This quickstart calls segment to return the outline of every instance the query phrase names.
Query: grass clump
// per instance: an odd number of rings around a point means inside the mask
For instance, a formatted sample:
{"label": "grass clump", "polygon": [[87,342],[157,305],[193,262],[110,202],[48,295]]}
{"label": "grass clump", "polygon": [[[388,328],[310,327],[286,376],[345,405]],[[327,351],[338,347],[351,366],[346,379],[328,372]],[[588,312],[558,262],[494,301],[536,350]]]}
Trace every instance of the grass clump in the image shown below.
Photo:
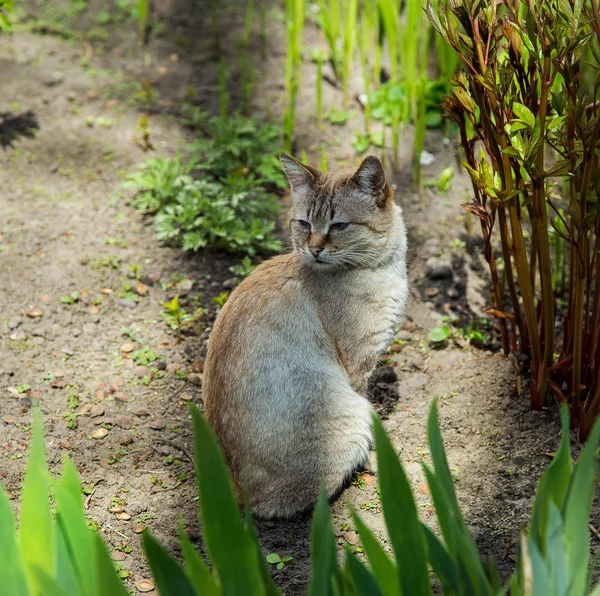
{"label": "grass clump", "polygon": [[134,190],[133,204],[139,209],[154,214],[157,236],[160,240],[178,243],[185,250],[197,251],[205,247],[252,256],[261,251],[277,251],[281,249],[280,241],[272,234],[280,205],[274,191],[279,188],[285,188],[285,181],[273,148],[277,147],[282,134],[278,128],[238,114],[227,117],[200,117],[196,114],[195,120],[204,135],[190,145],[190,157],[186,160],[179,154],[172,158],[165,157],[148,159],[127,177],[125,186]]}

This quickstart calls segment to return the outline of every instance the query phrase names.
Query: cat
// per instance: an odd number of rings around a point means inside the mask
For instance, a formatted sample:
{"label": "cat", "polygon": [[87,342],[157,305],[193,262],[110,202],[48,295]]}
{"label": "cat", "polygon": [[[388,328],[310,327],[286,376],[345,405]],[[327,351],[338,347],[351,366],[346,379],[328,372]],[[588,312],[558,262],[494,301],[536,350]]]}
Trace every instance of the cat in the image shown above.
{"label": "cat", "polygon": [[406,271],[406,234],[401,208],[395,203],[380,160],[370,155],[351,176],[323,173],[283,153],[280,158],[291,188],[291,207],[288,222],[294,252],[272,258],[256,268],[232,293],[220,313],[211,334],[205,365],[203,389],[206,415],[221,444],[240,503],[247,485],[253,515],[262,518],[290,518],[313,507],[324,485],[330,498],[337,496],[353,473],[367,462],[372,444],[372,407],[365,395],[369,377],[391,340],[404,311],[408,290]]}

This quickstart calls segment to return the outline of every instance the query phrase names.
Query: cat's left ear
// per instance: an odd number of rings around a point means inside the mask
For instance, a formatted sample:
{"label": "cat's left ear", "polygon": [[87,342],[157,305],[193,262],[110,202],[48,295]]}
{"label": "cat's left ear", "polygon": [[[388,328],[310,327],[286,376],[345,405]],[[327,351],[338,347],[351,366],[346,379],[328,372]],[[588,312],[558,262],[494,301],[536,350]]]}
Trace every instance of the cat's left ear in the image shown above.
{"label": "cat's left ear", "polygon": [[370,196],[372,196],[378,206],[383,207],[386,203],[388,192],[388,188],[384,169],[379,159],[374,156],[369,156],[364,159],[359,168],[353,177],[361,191]]}

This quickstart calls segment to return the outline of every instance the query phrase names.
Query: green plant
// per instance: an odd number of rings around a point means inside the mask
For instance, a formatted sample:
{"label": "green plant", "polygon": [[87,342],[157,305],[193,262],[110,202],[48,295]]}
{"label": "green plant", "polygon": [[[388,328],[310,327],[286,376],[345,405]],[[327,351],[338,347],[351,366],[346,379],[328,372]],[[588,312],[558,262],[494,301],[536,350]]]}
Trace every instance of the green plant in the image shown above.
{"label": "green plant", "polygon": [[[435,27],[461,57],[466,69],[456,77],[450,97],[444,102],[448,117],[457,123],[474,194],[467,208],[480,219],[485,246],[483,251],[491,273],[494,300],[505,353],[517,348],[531,357],[531,403],[536,410],[549,403],[553,394],[561,401],[568,402],[573,425],[578,428],[583,441],[600,411],[600,278],[598,271],[600,244],[600,211],[597,204],[600,173],[596,151],[600,132],[599,87],[586,82],[599,71],[600,22],[596,1],[570,3],[557,1],[508,3],[499,11],[491,0],[474,3],[440,0],[437,8],[430,3],[426,11]],[[564,202],[564,231],[556,231],[568,246],[569,284],[564,324],[557,333],[554,272],[564,266],[552,259],[549,213],[559,214],[558,197]],[[492,242],[499,237],[503,272],[501,280]],[[480,153],[476,155],[475,138],[484,144]],[[505,307],[505,289],[509,299],[512,312]],[[552,178],[560,178],[558,190],[552,183]]]}
{"label": "green plant", "polygon": [[[158,353],[152,348],[148,346],[145,346],[140,349],[132,352],[131,357],[133,361],[140,365],[145,366],[159,359]],[[166,306],[165,306],[166,310],[163,314],[166,320],[173,320],[171,319],[167,319],[167,313],[173,312]],[[170,303],[163,303],[163,306]]]}
{"label": "green plant", "polygon": [[435,343],[440,343],[446,341],[450,337],[452,333],[450,328],[446,325],[442,325],[434,328],[429,332],[428,338],[430,342]]}
{"label": "green plant", "polygon": [[13,0],[0,0],[0,32],[5,31],[11,31],[11,23],[8,16],[12,13],[13,7]]}
{"label": "green plant", "polygon": [[78,302],[79,300],[79,294],[77,291],[73,291],[70,295],[61,297],[60,301],[65,304],[72,305]]}
{"label": "green plant", "polygon": [[302,37],[304,25],[304,0],[285,0],[285,12],[287,39],[287,52],[285,76],[285,87],[287,103],[284,113],[284,149],[290,153],[292,149],[292,140],[296,114],[296,99],[299,88],[301,75],[302,43]]}
{"label": "green plant", "polygon": [[247,256],[241,260],[239,264],[232,266],[228,269],[233,273],[241,277],[247,277],[257,267],[252,262],[251,258]]}
{"label": "green plant", "polygon": [[150,23],[149,4],[149,0],[137,0],[138,17],[139,31],[139,40],[141,45],[146,45],[148,42],[148,38]]}
{"label": "green plant", "polygon": [[191,325],[197,318],[193,315],[185,312],[179,303],[179,295],[176,295],[171,301],[162,303],[162,305],[165,309],[162,313],[164,320],[173,330],[177,332],[177,342],[181,342],[182,327]]}
{"label": "green plant", "polygon": [[311,53],[311,59],[316,63],[317,67],[316,96],[316,112],[317,126],[320,130],[322,128],[323,114],[323,64],[328,60],[328,54],[319,48],[315,48]]}

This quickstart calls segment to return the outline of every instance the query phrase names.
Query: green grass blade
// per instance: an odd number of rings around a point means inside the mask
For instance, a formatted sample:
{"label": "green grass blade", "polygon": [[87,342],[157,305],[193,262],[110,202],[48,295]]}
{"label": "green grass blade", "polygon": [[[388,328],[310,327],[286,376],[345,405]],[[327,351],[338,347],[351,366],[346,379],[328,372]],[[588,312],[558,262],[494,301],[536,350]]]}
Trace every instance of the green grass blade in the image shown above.
{"label": "green grass blade", "polygon": [[564,405],[561,409],[561,437],[558,450],[550,465],[543,474],[538,484],[535,501],[534,500],[530,535],[536,542],[541,552],[545,554],[546,539],[545,534],[550,504],[554,503],[559,509],[563,507],[567,493],[572,472],[572,463],[570,451],[569,428],[569,418],[567,409]]}
{"label": "green grass blade", "polygon": [[195,459],[204,539],[213,566],[216,570],[224,592],[228,594],[260,594],[262,590],[262,582],[256,560],[255,550],[248,538],[233,491],[224,459],[216,439],[206,420],[201,416],[197,409],[191,408],[194,431]]}
{"label": "green grass blade", "polygon": [[453,558],[435,535],[425,524],[422,524],[423,531],[428,545],[429,559],[430,564],[437,577],[440,581],[445,591],[449,593],[459,593],[459,575],[457,566]]}
{"label": "green grass blade", "polygon": [[122,581],[118,576],[113,563],[106,546],[101,537],[96,531],[93,535],[95,543],[95,557],[98,580],[96,586],[95,596],[105,596],[110,594],[110,596],[129,596],[128,592],[125,588]]}
{"label": "green grass blade", "polygon": [[409,482],[396,453],[379,420],[374,418],[374,430],[380,479],[381,497],[385,519],[395,555],[399,579],[403,594],[414,596],[429,596],[431,592],[427,564],[427,547]]}
{"label": "green grass blade", "polygon": [[571,587],[571,593],[583,595],[586,585],[590,546],[590,535],[588,526],[598,459],[596,451],[600,434],[600,419],[594,425],[584,449],[579,457],[574,469],[563,509],[563,515],[565,522],[565,540],[569,573],[572,582]]}
{"label": "green grass blade", "polygon": [[191,582],[197,593],[206,596],[218,596],[219,592],[218,586],[206,564],[200,554],[191,542],[184,529],[180,523],[179,532],[180,543],[185,564],[186,572]]}
{"label": "green grass blade", "polygon": [[157,586],[162,596],[196,596],[197,592],[195,591],[183,569],[176,559],[171,555],[161,543],[151,536],[148,532],[144,532],[142,539],[145,553]]}
{"label": "green grass blade", "polygon": [[345,570],[353,585],[353,593],[359,596],[383,596],[383,592],[378,580],[368,568],[351,552],[347,550],[346,557],[346,563]]}
{"label": "green grass blade", "polygon": [[75,557],[66,537],[66,532],[62,524],[57,524],[55,534],[55,546],[56,560],[53,578],[58,586],[68,594],[79,594],[86,595],[87,593],[77,572],[75,561]]}
{"label": "green grass blade", "polygon": [[0,566],[0,585],[6,596],[27,596],[30,592],[27,585],[27,581],[21,553],[16,539],[14,514],[8,498],[3,488],[0,485],[0,559],[3,563]]}
{"label": "green grass blade", "polygon": [[337,559],[336,545],[327,496],[323,489],[316,505],[312,522],[311,547],[311,556],[312,566],[310,583],[308,592],[309,596],[323,596],[334,594],[339,584],[340,571]]}
{"label": "green grass blade", "polygon": [[61,479],[55,483],[54,492],[56,503],[58,527],[63,538],[65,547],[82,594],[92,594],[97,581],[96,568],[94,564],[94,541],[84,517],[81,489],[76,471],[70,459],[65,457]]}
{"label": "green grass blade", "polygon": [[35,408],[28,459],[24,482],[21,509],[19,536],[20,549],[23,554],[26,571],[29,575],[32,587],[43,592],[43,587],[37,583],[40,574],[31,571],[33,564],[38,565],[41,572],[52,576],[55,567],[54,536],[54,528],[51,521],[50,507],[49,503],[42,420],[39,408]]}
{"label": "green grass blade", "polygon": [[356,512],[352,511],[354,523],[370,565],[382,589],[387,596],[400,596],[400,589],[396,567],[394,563],[385,552],[382,546]]}
{"label": "green grass blade", "polygon": [[49,574],[37,564],[31,563],[30,570],[35,579],[37,585],[42,586],[42,588],[39,594],[45,596],[71,596],[73,593],[66,590],[59,584],[53,576]]}

